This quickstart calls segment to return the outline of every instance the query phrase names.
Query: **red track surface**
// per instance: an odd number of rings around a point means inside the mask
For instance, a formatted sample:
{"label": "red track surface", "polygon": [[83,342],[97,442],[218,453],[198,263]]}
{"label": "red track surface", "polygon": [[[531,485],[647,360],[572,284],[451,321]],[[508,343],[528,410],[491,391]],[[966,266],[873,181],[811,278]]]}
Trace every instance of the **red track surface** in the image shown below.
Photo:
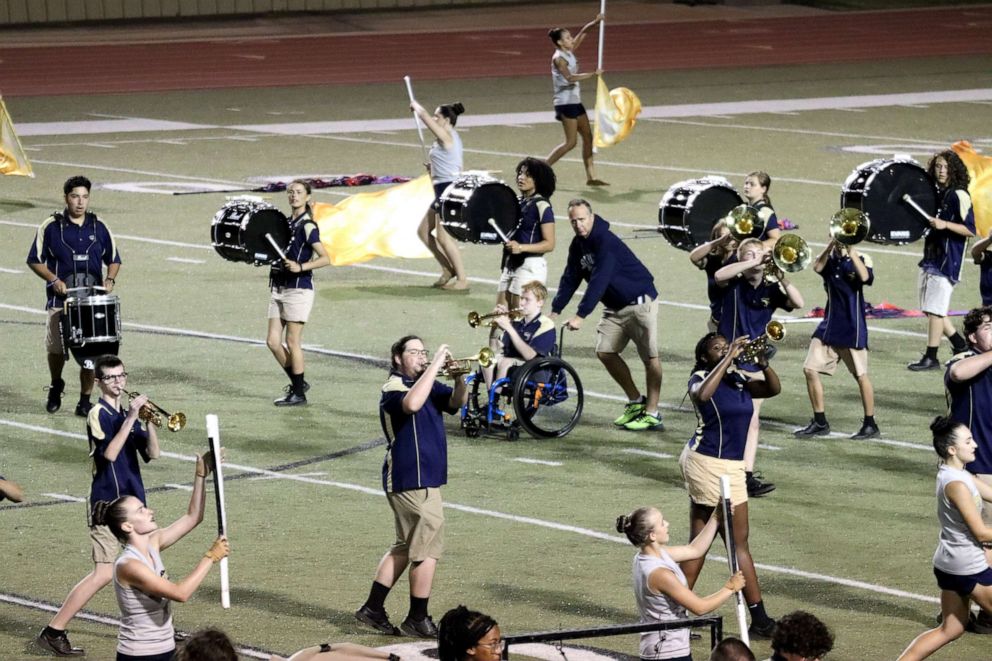
{"label": "red track surface", "polygon": [[[63,47],[0,47],[0,91],[7,96],[45,95],[288,85],[287,72],[304,64],[308,84],[328,84],[396,81],[406,73],[419,80],[548,75],[550,48],[545,29],[522,29],[396,34],[373,33],[269,39],[250,38],[229,40]],[[635,71],[842,62],[951,55],[992,55],[992,7],[966,7],[954,9],[843,13],[801,18],[610,25],[606,67],[607,71]],[[595,50],[592,40],[583,48],[587,70]]]}

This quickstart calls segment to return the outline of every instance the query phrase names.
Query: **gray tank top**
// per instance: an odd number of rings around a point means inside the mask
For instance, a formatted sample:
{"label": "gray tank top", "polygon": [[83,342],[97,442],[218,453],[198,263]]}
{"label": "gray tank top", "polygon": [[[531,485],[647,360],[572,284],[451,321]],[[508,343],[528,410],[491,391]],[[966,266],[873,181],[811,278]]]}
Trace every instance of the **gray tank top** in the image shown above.
{"label": "gray tank top", "polygon": [[965,523],[960,512],[948,498],[945,493],[945,488],[949,483],[957,481],[964,483],[972,496],[980,514],[984,505],[971,473],[941,464],[936,478],[937,514],[940,527],[939,542],[933,558],[934,567],[949,574],[958,575],[971,575],[985,570],[989,566],[982,548]]}
{"label": "gray tank top", "polygon": [[429,153],[429,159],[431,167],[432,183],[435,184],[452,182],[459,176],[463,168],[463,145],[460,137],[453,126],[450,130],[453,143],[450,150],[446,150],[437,139],[433,144]]}
{"label": "gray tank top", "polygon": [[150,596],[134,588],[122,586],[117,577],[118,568],[125,562],[136,559],[152,569],[159,576],[166,577],[165,569],[158,551],[150,548],[152,563],[131,545],[127,545],[114,564],[114,586],[117,600],[121,613],[121,624],[118,637],[118,652],[134,656],[148,656],[166,653],[175,649],[174,630],[171,615],[171,602],[167,598]]}
{"label": "gray tank top", "polygon": [[551,64],[553,88],[553,106],[581,103],[580,82],[570,82],[563,76],[555,65],[555,60],[560,57],[566,61],[568,71],[573,75],[578,72],[578,62],[574,53],[561,50],[556,50],[552,58]]}
{"label": "gray tank top", "polygon": [[[649,578],[652,572],[660,568],[672,571],[683,585],[687,586],[687,581],[680,567],[665,551],[661,549],[661,558],[639,553],[633,559],[633,576],[635,597],[640,615],[640,623],[647,623],[683,619],[687,617],[687,612],[684,606],[666,595],[653,592],[649,586]],[[640,641],[640,658],[645,659],[668,659],[684,657],[690,654],[690,633],[688,628],[667,631],[642,633]]]}

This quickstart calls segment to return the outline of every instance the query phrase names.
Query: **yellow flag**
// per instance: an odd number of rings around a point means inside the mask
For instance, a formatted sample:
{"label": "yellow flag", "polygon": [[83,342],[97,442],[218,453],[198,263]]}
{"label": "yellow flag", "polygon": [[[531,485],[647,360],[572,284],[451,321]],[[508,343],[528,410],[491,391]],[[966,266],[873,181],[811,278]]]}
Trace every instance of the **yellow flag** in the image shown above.
{"label": "yellow flag", "polygon": [[983,156],[977,153],[968,141],[960,141],[953,144],[951,148],[964,162],[970,176],[969,193],[972,199],[977,235],[981,237],[987,236],[992,227],[992,157]]}
{"label": "yellow flag", "polygon": [[429,174],[380,191],[353,195],[337,204],[316,203],[312,205],[314,218],[320,230],[321,238],[333,264],[338,266],[365,262],[377,257],[426,258],[432,255],[418,237],[417,228],[434,199],[434,193]]}
{"label": "yellow flag", "polygon": [[642,109],[640,100],[633,91],[622,86],[609,91],[601,75],[597,84],[594,142],[596,147],[607,147],[618,143],[625,139],[631,132]]}
{"label": "yellow flag", "polygon": [[5,105],[0,96],[0,175],[17,175],[35,177],[32,168],[22,148]]}

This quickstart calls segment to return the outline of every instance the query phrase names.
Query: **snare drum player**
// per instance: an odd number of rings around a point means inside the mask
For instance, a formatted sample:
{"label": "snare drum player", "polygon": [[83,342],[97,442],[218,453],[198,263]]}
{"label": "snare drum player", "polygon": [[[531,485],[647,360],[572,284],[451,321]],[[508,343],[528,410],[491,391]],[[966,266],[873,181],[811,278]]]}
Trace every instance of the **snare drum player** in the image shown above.
{"label": "snare drum player", "polygon": [[[354,615],[359,621],[389,635],[405,634],[413,637],[437,639],[437,629],[428,613],[428,603],[437,564],[444,550],[444,515],[440,489],[447,481],[447,447],[443,413],[455,414],[467,402],[468,390],[463,377],[455,378],[455,388],[437,382],[438,373],[450,356],[447,345],[441,345],[431,361],[420,337],[407,335],[391,346],[391,374],[382,389],[379,407],[380,422],[387,441],[387,449],[382,471],[382,483],[389,504],[394,514],[396,541],[381,559],[367,600]],[[408,614],[398,630],[389,620],[384,605],[387,596],[409,565],[410,605]]]}
{"label": "snare drum player", "polygon": [[965,246],[975,232],[974,210],[967,190],[970,178],[966,167],[957,154],[950,149],[935,154],[928,166],[928,173],[936,181],[938,189],[938,215],[929,218],[930,229],[925,238],[923,259],[919,263],[919,289],[920,307],[927,317],[927,344],[925,352],[919,361],[906,365],[911,371],[922,371],[940,368],[936,353],[942,336],[948,336],[955,354],[965,350],[968,345],[947,317],[952,291],[961,278]]}
{"label": "snare drum player", "polygon": [[319,229],[313,219],[310,205],[311,187],[308,181],[294,180],[287,188],[287,196],[291,208],[290,227],[291,239],[282,264],[270,271],[271,296],[268,312],[267,346],[291,380],[285,396],[274,401],[275,406],[294,406],[306,404],[309,385],[304,378],[304,356],[302,348],[302,332],[314,304],[313,270],[330,264],[330,259],[320,239]]}
{"label": "snare drum player", "polygon": [[[609,230],[609,222],[593,214],[590,202],[583,199],[569,201],[568,214],[575,236],[570,244],[567,260],[552,306],[551,319],[555,319],[569,302],[583,280],[588,284],[575,315],[564,323],[570,330],[579,330],[596,305],[602,302],[605,310],[597,328],[596,352],[599,359],[615,382],[621,387],[628,400],[622,415],[613,421],[615,425],[631,431],[664,430],[659,404],[663,373],[657,342],[658,293],[653,283],[653,276],[627,245]],[[646,396],[642,396],[621,353],[632,340],[645,367]]]}
{"label": "snare drum player", "polygon": [[87,513],[94,566],[93,570],[73,587],[55,616],[35,639],[38,646],[59,656],[81,656],[85,651],[71,646],[65,630],[72,618],[104,587],[113,580],[113,566],[121,546],[107,526],[92,524],[92,508],[100,501],[113,501],[122,496],[133,496],[145,504],[145,490],[140,472],[139,457],[146,463],[159,457],[160,451],[156,427],[150,423],[145,430],[139,421],[139,412],[149,399],[143,394],[131,400],[126,411],[122,405],[127,376],[123,362],[116,356],[102,356],[96,360],[94,370],[102,396],[90,411],[87,420],[87,433],[91,457],[93,461],[91,490],[87,504]]}
{"label": "snare drum player", "polygon": [[764,229],[762,234],[759,238],[770,250],[781,235],[781,231],[777,216],[772,206],[768,192],[771,185],[771,178],[766,172],[758,170],[746,175],[743,185],[744,197],[748,205],[756,209],[759,216],[764,222]]}
{"label": "snare drum player", "polygon": [[829,434],[830,427],[825,414],[824,392],[820,374],[833,375],[841,360],[857,381],[864,411],[862,427],[850,438],[858,440],[876,437],[880,432],[874,418],[874,396],[873,387],[868,375],[868,338],[864,308],[863,287],[873,285],[874,274],[870,257],[861,255],[855,248],[832,239],[813,263],[813,270],[823,278],[827,301],[823,319],[814,331],[804,365],[804,373],[814,417],[807,426],[794,432],[796,437],[809,437]]}
{"label": "snare drum player", "polygon": [[[27,257],[27,264],[32,271],[46,282],[46,308],[48,315],[46,330],[46,349],[51,382],[48,388],[46,411],[54,413],[60,409],[65,386],[62,376],[66,355],[61,328],[63,309],[68,290],[72,288],[102,286],[108,294],[113,291],[121,263],[120,256],[109,228],[95,214],[88,211],[92,184],[85,176],[74,176],[65,181],[63,188],[66,207],[60,212],[55,212],[40,225]],[[94,384],[94,370],[81,367],[79,375],[80,395],[75,411],[76,416],[86,417],[92,405],[90,401]]]}

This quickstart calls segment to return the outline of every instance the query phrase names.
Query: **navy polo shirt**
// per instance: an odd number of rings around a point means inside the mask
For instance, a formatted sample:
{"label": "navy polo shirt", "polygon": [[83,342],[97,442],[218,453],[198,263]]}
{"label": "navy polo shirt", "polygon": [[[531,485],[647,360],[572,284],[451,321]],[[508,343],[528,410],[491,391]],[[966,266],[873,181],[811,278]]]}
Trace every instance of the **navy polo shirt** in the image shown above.
{"label": "navy polo shirt", "polygon": [[87,420],[87,433],[91,456],[93,460],[93,475],[90,496],[91,504],[102,500],[110,502],[124,495],[134,496],[145,503],[145,491],[140,472],[139,455],[146,464],[151,460],[148,451],[148,437],[140,422],[135,422],[126,441],[114,462],[105,459],[104,452],[125,422],[127,416],[125,411],[115,409],[102,398],[90,411]]}
{"label": "navy polo shirt", "polygon": [[950,366],[961,359],[978,355],[972,350],[955,356],[951,361],[945,376],[945,386],[949,407],[948,416],[969,427],[977,444],[976,459],[965,467],[970,473],[992,474],[992,416],[989,411],[992,407],[992,368],[987,369],[970,380],[955,383],[950,376]]}
{"label": "navy polo shirt", "polygon": [[741,274],[726,284],[718,331],[730,342],[743,335],[753,339],[763,334],[776,309],[781,309],[789,311],[793,309],[789,298],[779,283],[769,283],[763,280],[755,287],[750,284]]}
{"label": "navy polo shirt", "polygon": [[[538,315],[531,321],[521,320],[513,322],[513,327],[525,342],[540,356],[547,356],[554,353],[556,341],[554,322],[545,315]],[[510,338],[509,333],[503,333],[503,353],[505,357],[523,359]]]}
{"label": "navy polo shirt", "polygon": [[767,239],[768,232],[772,230],[781,229],[776,214],[773,208],[763,200],[760,200],[751,206],[757,210],[758,214],[765,222],[762,234],[757,238],[763,241]]}
{"label": "navy polo shirt", "polygon": [[847,255],[840,256],[832,252],[820,274],[823,279],[827,296],[824,317],[812,335],[830,347],[861,349],[867,348],[867,332],[864,308],[863,287],[872,284],[874,280],[874,274],[870,257],[862,256],[869,275],[867,281],[863,283],[857,273],[852,259]]}
{"label": "navy polo shirt", "polygon": [[707,281],[707,294],[710,304],[711,318],[718,322],[722,311],[723,299],[726,293],[726,288],[720,286],[715,279],[715,274],[719,269],[737,259],[733,256],[726,261],[721,261],[719,256],[711,253],[705,256],[699,268],[706,273]]}
{"label": "navy polo shirt", "polygon": [[[547,199],[541,196],[533,196],[531,197],[521,197],[519,201],[521,216],[521,220],[512,238],[520,244],[525,245],[534,244],[543,240],[541,225],[555,222],[553,209]],[[527,253],[513,254],[505,251],[503,267],[511,269],[519,268],[523,263],[525,258],[534,255]]]}
{"label": "navy polo shirt", "polygon": [[[291,242],[285,253],[289,260],[302,264],[311,260],[314,254],[313,243],[320,243],[320,237],[319,228],[313,220],[308,206],[306,211],[294,220],[290,220]],[[295,274],[282,267],[270,270],[270,286],[303,289],[313,289],[313,271],[303,271]]]}
{"label": "navy polo shirt", "polygon": [[[968,238],[947,230],[930,229],[925,238],[924,255],[919,265],[925,272],[943,276],[955,284],[961,279],[964,251]],[[964,225],[973,233],[975,232],[974,212],[969,194],[963,190],[948,190],[941,191],[942,197],[936,217],[949,222]]]}
{"label": "navy polo shirt", "polygon": [[980,292],[983,305],[992,305],[992,254],[988,251],[984,251],[982,255],[980,263]]}
{"label": "navy polo shirt", "polygon": [[[714,458],[742,461],[747,438],[747,432],[753,412],[753,399],[746,387],[748,379],[738,372],[730,371],[724,376],[710,400],[706,402],[694,402],[697,418],[697,428],[688,443],[689,449]],[[688,382],[689,389],[703,382],[709,372],[705,371],[697,371],[692,374]]]}
{"label": "navy polo shirt", "polygon": [[[70,287],[83,284],[70,282],[73,275],[89,275],[93,284],[103,285],[103,266],[122,262],[110,229],[94,214],[86,212],[82,224],[77,225],[70,220],[67,211],[55,213],[42,223],[30,248],[26,262],[30,264],[45,264],[49,270]],[[46,308],[61,307],[65,297],[57,297],[50,282],[46,287]]]}

